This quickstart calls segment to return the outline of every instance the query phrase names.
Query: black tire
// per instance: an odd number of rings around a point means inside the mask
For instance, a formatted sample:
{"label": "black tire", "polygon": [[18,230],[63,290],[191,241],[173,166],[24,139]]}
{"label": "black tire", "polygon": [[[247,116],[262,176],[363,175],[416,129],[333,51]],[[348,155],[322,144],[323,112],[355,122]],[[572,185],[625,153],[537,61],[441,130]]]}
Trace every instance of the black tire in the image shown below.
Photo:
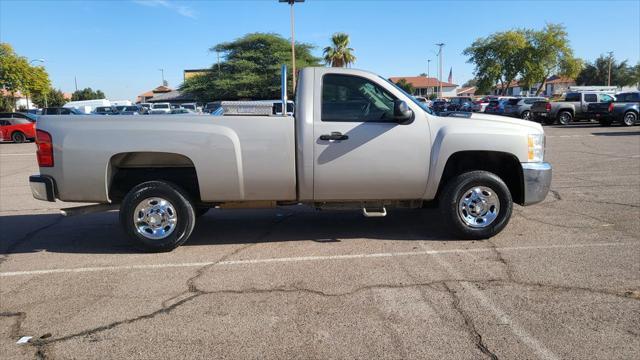
{"label": "black tire", "polygon": [[557,116],[557,120],[559,124],[563,125],[567,125],[571,123],[573,120],[573,116],[570,111],[560,111]]}
{"label": "black tire", "polygon": [[636,124],[638,119],[638,115],[635,112],[631,111],[627,111],[624,115],[622,124],[623,123],[626,126],[632,126]]}
{"label": "black tire", "polygon": [[16,143],[23,143],[26,141],[26,137],[25,134],[19,131],[17,131],[13,133],[11,137],[13,142]]}
{"label": "black tire", "polygon": [[527,110],[525,110],[521,115],[521,119],[526,120],[533,120],[531,112]]}
{"label": "black tire", "polygon": [[[461,238],[466,239],[484,239],[489,238],[499,233],[509,222],[512,212],[513,207],[512,198],[509,190],[505,183],[495,174],[485,171],[471,171],[457,176],[449,181],[445,186],[440,197],[440,208],[444,221],[453,232]],[[467,192],[474,187],[480,186],[486,187],[493,191],[498,198],[499,204],[499,209],[494,220],[484,227],[473,227],[466,223],[460,214],[458,207],[460,202]]]}
{"label": "black tire", "polygon": [[[124,230],[133,242],[144,250],[154,252],[170,251],[187,241],[194,228],[196,215],[193,205],[187,193],[177,186],[171,183],[163,181],[150,181],[138,185],[131,190],[125,197],[120,207],[120,222]],[[167,200],[172,207],[169,213],[173,213],[174,209],[177,220],[172,231],[165,237],[157,239],[152,239],[140,233],[137,227],[137,223],[134,219],[134,214],[138,205],[151,198],[159,198]]]}

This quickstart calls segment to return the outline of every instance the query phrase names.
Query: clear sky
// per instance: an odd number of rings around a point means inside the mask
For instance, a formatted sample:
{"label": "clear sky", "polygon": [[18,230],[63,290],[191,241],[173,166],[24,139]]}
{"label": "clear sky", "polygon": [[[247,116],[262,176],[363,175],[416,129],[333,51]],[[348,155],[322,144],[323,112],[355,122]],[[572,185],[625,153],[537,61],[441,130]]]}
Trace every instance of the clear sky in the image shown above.
{"label": "clear sky", "polygon": [[[276,32],[289,39],[289,7],[274,0],[250,1],[173,1],[169,0],[59,1],[0,0],[0,41],[10,43],[18,53],[31,59],[43,57],[54,86],[68,92],[73,91],[76,76],[79,88],[90,87],[103,90],[110,99],[130,99],[161,84],[161,67],[170,86],[177,87],[182,81],[182,70],[207,67],[215,62],[216,55],[207,50],[215,44],[232,40],[250,32]],[[589,61],[610,50],[617,59],[628,59],[633,65],[640,60],[640,0],[618,1],[603,0],[591,1],[355,1],[308,0],[296,6],[296,40],[317,45],[316,54],[321,55],[321,48],[328,45],[330,34],[340,31],[349,33],[357,60],[354,67],[373,71],[385,76],[414,76],[427,71],[427,59],[432,59],[430,75],[434,76],[436,69],[435,43],[444,42],[444,78],[453,67],[454,82],[460,84],[472,77],[473,68],[460,53],[477,38],[516,27],[541,28],[547,22],[563,23],[566,27],[576,55]]]}

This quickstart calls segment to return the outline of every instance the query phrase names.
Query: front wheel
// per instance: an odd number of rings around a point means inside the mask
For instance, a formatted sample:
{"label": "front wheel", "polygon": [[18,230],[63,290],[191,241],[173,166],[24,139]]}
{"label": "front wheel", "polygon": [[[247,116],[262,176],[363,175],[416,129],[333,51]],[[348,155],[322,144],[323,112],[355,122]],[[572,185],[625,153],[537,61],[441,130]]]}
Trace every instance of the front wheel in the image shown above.
{"label": "front wheel", "polygon": [[637,121],[637,114],[631,111],[630,111],[626,113],[625,114],[623,120],[624,125],[627,126],[633,126]]}
{"label": "front wheel", "polygon": [[149,181],[136,186],[126,195],[121,205],[119,217],[123,229],[134,242],[145,250],[157,252],[162,251],[169,251],[183,244],[189,237],[194,229],[196,216],[194,207],[186,193],[177,186],[171,183],[162,181]]}
{"label": "front wheel", "polygon": [[531,112],[529,111],[525,111],[521,114],[521,118],[524,120],[531,120],[532,118]]}
{"label": "front wheel", "polygon": [[486,239],[499,233],[509,222],[513,207],[511,195],[507,186],[499,177],[492,173],[484,171],[472,171],[456,176],[447,183],[440,198],[440,208],[445,221],[450,229],[463,239]]}

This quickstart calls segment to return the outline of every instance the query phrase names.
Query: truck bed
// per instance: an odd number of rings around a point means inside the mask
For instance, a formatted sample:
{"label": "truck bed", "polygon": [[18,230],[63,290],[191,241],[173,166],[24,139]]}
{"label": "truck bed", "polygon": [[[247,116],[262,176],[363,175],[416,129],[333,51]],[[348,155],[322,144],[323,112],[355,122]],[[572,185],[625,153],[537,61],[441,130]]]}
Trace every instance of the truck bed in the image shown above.
{"label": "truck bed", "polygon": [[294,117],[277,116],[246,116],[220,117],[205,115],[150,115],[146,116],[41,116],[36,127],[52,135],[54,150],[54,167],[41,167],[41,173],[52,177],[56,180],[58,197],[62,200],[84,202],[109,202],[109,189],[111,180],[121,169],[151,166],[168,167],[192,167],[197,170],[198,179],[208,179],[198,184],[201,201],[296,200]]}

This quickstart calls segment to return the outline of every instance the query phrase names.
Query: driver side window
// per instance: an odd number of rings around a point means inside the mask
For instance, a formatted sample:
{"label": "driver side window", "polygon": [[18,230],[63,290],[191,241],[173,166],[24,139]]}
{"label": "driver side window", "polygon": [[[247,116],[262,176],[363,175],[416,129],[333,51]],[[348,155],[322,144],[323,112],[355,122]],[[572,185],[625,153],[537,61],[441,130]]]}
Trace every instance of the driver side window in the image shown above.
{"label": "driver side window", "polygon": [[321,120],[326,121],[351,122],[394,122],[394,101],[397,99],[378,85],[366,79],[357,76],[334,74],[328,74],[323,77]]}

